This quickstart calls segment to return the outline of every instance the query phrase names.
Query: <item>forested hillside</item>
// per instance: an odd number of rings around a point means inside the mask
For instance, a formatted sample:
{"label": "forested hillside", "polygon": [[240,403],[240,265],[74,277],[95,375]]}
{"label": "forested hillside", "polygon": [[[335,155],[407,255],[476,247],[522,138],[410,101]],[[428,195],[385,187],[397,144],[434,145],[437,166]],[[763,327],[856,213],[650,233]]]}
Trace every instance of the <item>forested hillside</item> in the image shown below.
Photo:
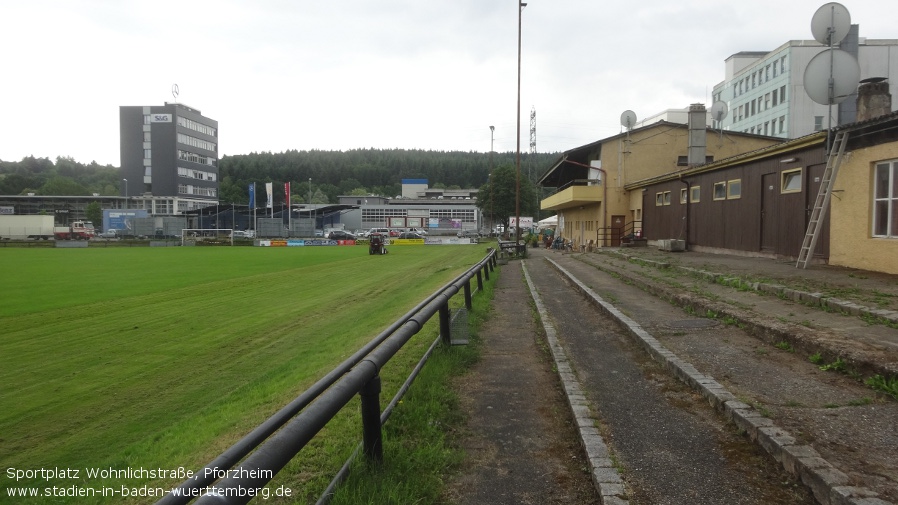
{"label": "forested hillside", "polygon": [[[401,179],[426,179],[433,188],[478,188],[487,182],[491,163],[489,153],[388,149],[360,149],[347,151],[289,151],[281,153],[254,153],[243,155],[225,156],[219,161],[220,181],[219,200],[223,202],[248,203],[248,184],[274,182],[277,193],[283,194],[283,182],[290,182],[294,202],[308,201],[310,177],[314,203],[335,203],[338,195],[363,194],[394,196],[401,193]],[[68,158],[58,157],[55,163],[49,159],[28,157],[16,162],[0,161],[0,194],[11,195],[33,193],[43,195],[120,195],[121,174],[118,168],[110,165],[82,164]],[[523,176],[539,177],[557,157],[557,153],[542,153],[532,156],[522,152],[521,164]],[[515,152],[493,153],[492,167],[515,165]]]}
{"label": "forested hillside", "polygon": [[[401,179],[426,179],[432,188],[478,188],[487,182],[490,169],[490,157],[488,153],[466,152],[452,152],[394,149],[389,150],[371,149],[361,149],[346,151],[289,151],[282,153],[258,153],[223,157],[220,161],[220,200],[241,203],[247,200],[247,188],[250,183],[276,182],[281,183],[289,181],[294,202],[308,201],[310,177],[314,203],[336,202],[337,195],[366,194],[393,196],[401,194]],[[532,174],[535,179],[558,157],[557,153],[542,153],[532,156],[522,152],[522,175]],[[515,165],[515,152],[493,154],[492,166]],[[283,187],[275,190],[282,195]]]}

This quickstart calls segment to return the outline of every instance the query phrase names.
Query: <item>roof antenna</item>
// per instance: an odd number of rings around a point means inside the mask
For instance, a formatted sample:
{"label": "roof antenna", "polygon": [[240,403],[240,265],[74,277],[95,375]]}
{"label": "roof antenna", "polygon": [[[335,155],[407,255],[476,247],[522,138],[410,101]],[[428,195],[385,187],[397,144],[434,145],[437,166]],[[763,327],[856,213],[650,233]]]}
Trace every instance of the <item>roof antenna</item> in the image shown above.
{"label": "roof antenna", "polygon": [[623,153],[630,153],[629,148],[629,144],[630,140],[629,133],[631,129],[632,129],[636,122],[636,114],[631,110],[625,110],[620,117],[620,124],[627,129],[627,134],[626,138],[627,148]]}
{"label": "roof antenna", "polygon": [[710,110],[710,114],[719,133],[719,146],[722,142],[722,120],[728,116],[728,108],[725,102],[718,100],[712,106]]}

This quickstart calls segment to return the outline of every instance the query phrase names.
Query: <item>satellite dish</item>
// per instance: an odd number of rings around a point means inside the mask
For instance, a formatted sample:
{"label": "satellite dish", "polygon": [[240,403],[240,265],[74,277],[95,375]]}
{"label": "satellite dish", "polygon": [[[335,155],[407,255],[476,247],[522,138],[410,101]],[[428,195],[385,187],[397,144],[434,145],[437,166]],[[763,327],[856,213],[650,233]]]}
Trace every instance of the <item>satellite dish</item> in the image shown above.
{"label": "satellite dish", "polygon": [[636,114],[630,110],[626,110],[621,114],[620,119],[620,124],[625,127],[629,130],[635,125],[636,121]]}
{"label": "satellite dish", "polygon": [[834,2],[830,2],[820,7],[815,13],[812,19],[811,26],[811,30],[815,40],[825,45],[829,46],[837,44],[846,37],[850,28],[850,15],[847,9],[841,4]]}
{"label": "satellite dish", "polygon": [[721,101],[716,101],[712,106],[710,110],[710,114],[713,120],[719,123],[728,116],[728,108],[725,102]]}
{"label": "satellite dish", "polygon": [[[804,74],[804,86],[807,94],[816,103],[830,105],[841,103],[857,90],[860,74],[859,64],[851,54],[841,50],[831,49],[817,54],[809,62]],[[830,90],[829,80],[832,79],[832,89]]]}
{"label": "satellite dish", "polygon": [[173,84],[171,90],[173,96],[176,102],[179,94],[179,88],[177,84]]}

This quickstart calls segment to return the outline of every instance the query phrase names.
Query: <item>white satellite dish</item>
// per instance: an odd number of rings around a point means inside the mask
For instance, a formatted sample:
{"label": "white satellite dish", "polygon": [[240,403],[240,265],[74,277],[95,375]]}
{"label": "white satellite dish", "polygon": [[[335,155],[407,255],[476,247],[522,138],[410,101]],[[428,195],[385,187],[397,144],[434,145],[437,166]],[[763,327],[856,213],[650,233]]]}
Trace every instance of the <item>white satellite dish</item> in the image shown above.
{"label": "white satellite dish", "polygon": [[[860,69],[857,60],[850,54],[844,51],[833,49],[818,54],[810,60],[804,74],[804,86],[807,94],[816,103],[830,105],[841,103],[856,91],[860,77]],[[832,79],[832,87],[830,88],[830,79]]]}
{"label": "white satellite dish", "polygon": [[629,110],[625,110],[620,117],[620,124],[625,127],[629,130],[632,129],[636,122],[636,115],[633,111]]}
{"label": "white satellite dish", "polygon": [[713,120],[719,123],[728,116],[728,108],[725,102],[721,101],[716,101],[712,106],[710,110],[710,114]]}
{"label": "white satellite dish", "polygon": [[834,2],[830,2],[820,7],[815,13],[812,19],[811,26],[811,30],[815,40],[825,45],[829,46],[837,44],[846,37],[850,28],[850,15],[847,9],[841,4]]}

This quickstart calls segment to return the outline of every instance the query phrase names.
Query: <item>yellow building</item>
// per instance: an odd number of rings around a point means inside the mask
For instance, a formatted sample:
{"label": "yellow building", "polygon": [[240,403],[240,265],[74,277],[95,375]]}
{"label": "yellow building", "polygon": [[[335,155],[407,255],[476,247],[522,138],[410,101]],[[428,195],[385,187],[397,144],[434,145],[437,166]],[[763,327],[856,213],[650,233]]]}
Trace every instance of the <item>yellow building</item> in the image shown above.
{"label": "yellow building", "polygon": [[833,186],[833,195],[830,201],[830,264],[893,274],[898,274],[898,115],[893,113],[874,120],[863,122],[852,128],[847,128],[849,150],[844,157]]}
{"label": "yellow building", "polygon": [[706,125],[706,112],[703,105],[695,104],[690,107],[690,125],[661,121],[564,152],[538,181],[541,186],[555,188],[555,192],[541,201],[541,210],[556,210],[558,217],[557,233],[577,247],[604,246],[618,246],[623,236],[636,233],[641,229],[643,197],[641,191],[631,193],[624,188],[626,184],[677,171],[685,167],[736,155],[782,142],[779,138],[708,129]]}

